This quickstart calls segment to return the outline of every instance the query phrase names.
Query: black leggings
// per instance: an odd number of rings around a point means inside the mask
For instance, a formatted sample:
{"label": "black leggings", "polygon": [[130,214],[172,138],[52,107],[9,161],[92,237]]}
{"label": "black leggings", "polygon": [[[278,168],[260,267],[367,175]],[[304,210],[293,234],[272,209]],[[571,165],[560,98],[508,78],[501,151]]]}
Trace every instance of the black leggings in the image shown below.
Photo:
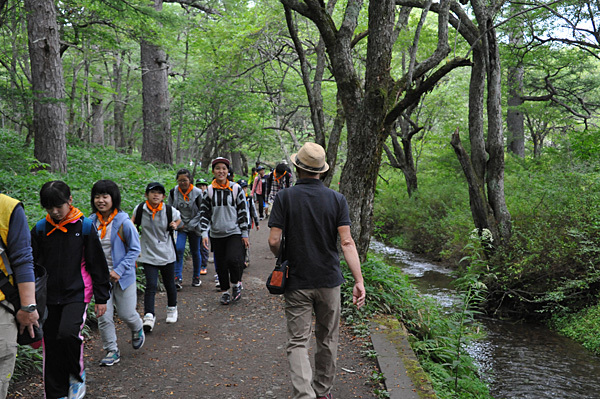
{"label": "black leggings", "polygon": [[211,246],[214,253],[215,265],[218,265],[217,272],[221,291],[226,291],[230,288],[230,284],[236,284],[241,281],[245,256],[244,245],[240,233],[223,238],[215,238],[211,237]]}

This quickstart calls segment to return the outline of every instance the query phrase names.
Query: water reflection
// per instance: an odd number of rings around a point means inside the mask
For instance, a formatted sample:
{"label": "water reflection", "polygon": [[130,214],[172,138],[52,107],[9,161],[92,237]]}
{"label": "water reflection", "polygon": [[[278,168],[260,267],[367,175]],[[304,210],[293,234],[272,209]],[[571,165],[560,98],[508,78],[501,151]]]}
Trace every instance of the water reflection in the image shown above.
{"label": "water reflection", "polygon": [[[489,383],[494,397],[500,399],[524,398],[529,399],[557,398],[600,399],[600,358],[591,354],[574,341],[558,335],[538,324],[508,322],[491,319],[481,319],[487,334],[485,339],[473,344],[468,350],[480,367],[484,379]],[[374,240],[371,245],[371,250],[384,255],[387,261],[398,266],[407,274],[414,277],[413,281],[421,292],[436,299],[443,307],[451,307],[458,302],[450,285],[452,278],[450,269],[418,258],[408,252],[389,247]]]}

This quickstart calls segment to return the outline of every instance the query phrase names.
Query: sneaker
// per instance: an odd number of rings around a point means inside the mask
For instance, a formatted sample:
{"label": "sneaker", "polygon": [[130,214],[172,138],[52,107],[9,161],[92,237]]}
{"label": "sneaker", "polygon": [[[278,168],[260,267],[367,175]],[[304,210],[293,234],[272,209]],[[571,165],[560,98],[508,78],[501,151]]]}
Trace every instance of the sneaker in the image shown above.
{"label": "sneaker", "polygon": [[241,292],[242,288],[241,284],[238,283],[237,287],[235,284],[232,288],[232,301],[238,301],[241,297]]}
{"label": "sneaker", "polygon": [[140,349],[143,345],[145,341],[145,337],[144,330],[143,328],[136,332],[132,332],[132,345],[135,350]]}
{"label": "sneaker", "polygon": [[206,275],[207,273],[207,268],[205,267],[201,267],[200,272],[201,275]]}
{"label": "sneaker", "polygon": [[333,397],[331,393],[328,394],[324,396],[318,396],[317,399],[333,399]]}
{"label": "sneaker", "polygon": [[175,277],[175,286],[177,291],[181,291],[183,287],[182,279],[177,277]]}
{"label": "sneaker", "polygon": [[108,351],[105,356],[100,362],[100,366],[112,366],[120,361],[120,354],[118,350],[116,351]]}
{"label": "sneaker", "polygon": [[198,277],[194,277],[192,281],[192,284],[190,284],[194,287],[199,287],[201,284],[200,278]]}
{"label": "sneaker", "polygon": [[177,322],[178,316],[177,306],[172,306],[174,307],[167,307],[167,312],[166,323],[171,324]]}
{"label": "sneaker", "polygon": [[224,292],[220,300],[221,304],[225,305],[229,305],[231,301],[231,295],[228,293],[230,292]]}
{"label": "sneaker", "polygon": [[146,313],[146,314],[143,319],[143,330],[146,332],[150,332],[153,330],[155,323],[155,319],[156,319],[154,315],[150,313]]}
{"label": "sneaker", "polygon": [[86,390],[85,379],[86,381],[85,370],[81,376],[82,382],[72,375],[69,378],[69,384],[68,399],[80,399],[85,397]]}
{"label": "sneaker", "polygon": [[215,287],[218,289],[220,289],[220,284],[218,276],[219,275],[215,275]]}

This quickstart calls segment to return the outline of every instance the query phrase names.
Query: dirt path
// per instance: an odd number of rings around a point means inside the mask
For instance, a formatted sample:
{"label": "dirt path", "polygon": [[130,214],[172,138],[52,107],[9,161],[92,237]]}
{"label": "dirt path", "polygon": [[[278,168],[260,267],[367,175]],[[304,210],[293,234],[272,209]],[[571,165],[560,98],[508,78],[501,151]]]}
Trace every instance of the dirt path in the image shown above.
{"label": "dirt path", "polygon": [[[148,333],[144,347],[136,351],[130,345],[130,332],[122,323],[118,323],[118,340],[121,353],[121,362],[111,367],[101,367],[97,364],[104,354],[97,330],[92,335],[85,347],[88,398],[182,398],[263,399],[290,398],[292,393],[284,347],[286,337],[282,297],[270,295],[263,284],[275,261],[267,245],[268,230],[265,220],[260,231],[251,233],[251,265],[245,272],[243,280],[244,287],[242,300],[226,307],[219,303],[220,294],[215,290],[213,265],[209,264],[209,274],[202,276],[202,287],[191,287],[191,263],[184,266],[184,287],[178,297],[179,320],[176,324],[166,325],[166,293],[158,293],[156,302],[157,322],[153,332]],[[347,328],[343,327],[340,342],[337,378],[333,391],[336,399],[363,398],[375,398],[369,378],[376,368],[376,362],[361,356],[363,339],[353,337]],[[37,375],[14,384],[8,398],[41,398],[41,377]],[[141,300],[137,310],[142,311]]]}

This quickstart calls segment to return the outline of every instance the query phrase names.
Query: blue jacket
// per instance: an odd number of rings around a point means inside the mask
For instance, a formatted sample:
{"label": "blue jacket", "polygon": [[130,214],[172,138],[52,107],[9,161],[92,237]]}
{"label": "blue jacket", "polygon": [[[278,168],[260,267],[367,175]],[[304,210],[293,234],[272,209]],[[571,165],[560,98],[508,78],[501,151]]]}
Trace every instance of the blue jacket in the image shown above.
{"label": "blue jacket", "polygon": [[[136,270],[135,263],[141,251],[139,236],[137,230],[126,212],[119,211],[112,222],[111,239],[111,253],[113,264],[113,270],[121,276],[119,283],[122,289],[124,290],[136,281]],[[92,214],[90,217],[96,227],[98,218],[96,214]],[[123,237],[119,237],[118,232],[122,224]]]}

